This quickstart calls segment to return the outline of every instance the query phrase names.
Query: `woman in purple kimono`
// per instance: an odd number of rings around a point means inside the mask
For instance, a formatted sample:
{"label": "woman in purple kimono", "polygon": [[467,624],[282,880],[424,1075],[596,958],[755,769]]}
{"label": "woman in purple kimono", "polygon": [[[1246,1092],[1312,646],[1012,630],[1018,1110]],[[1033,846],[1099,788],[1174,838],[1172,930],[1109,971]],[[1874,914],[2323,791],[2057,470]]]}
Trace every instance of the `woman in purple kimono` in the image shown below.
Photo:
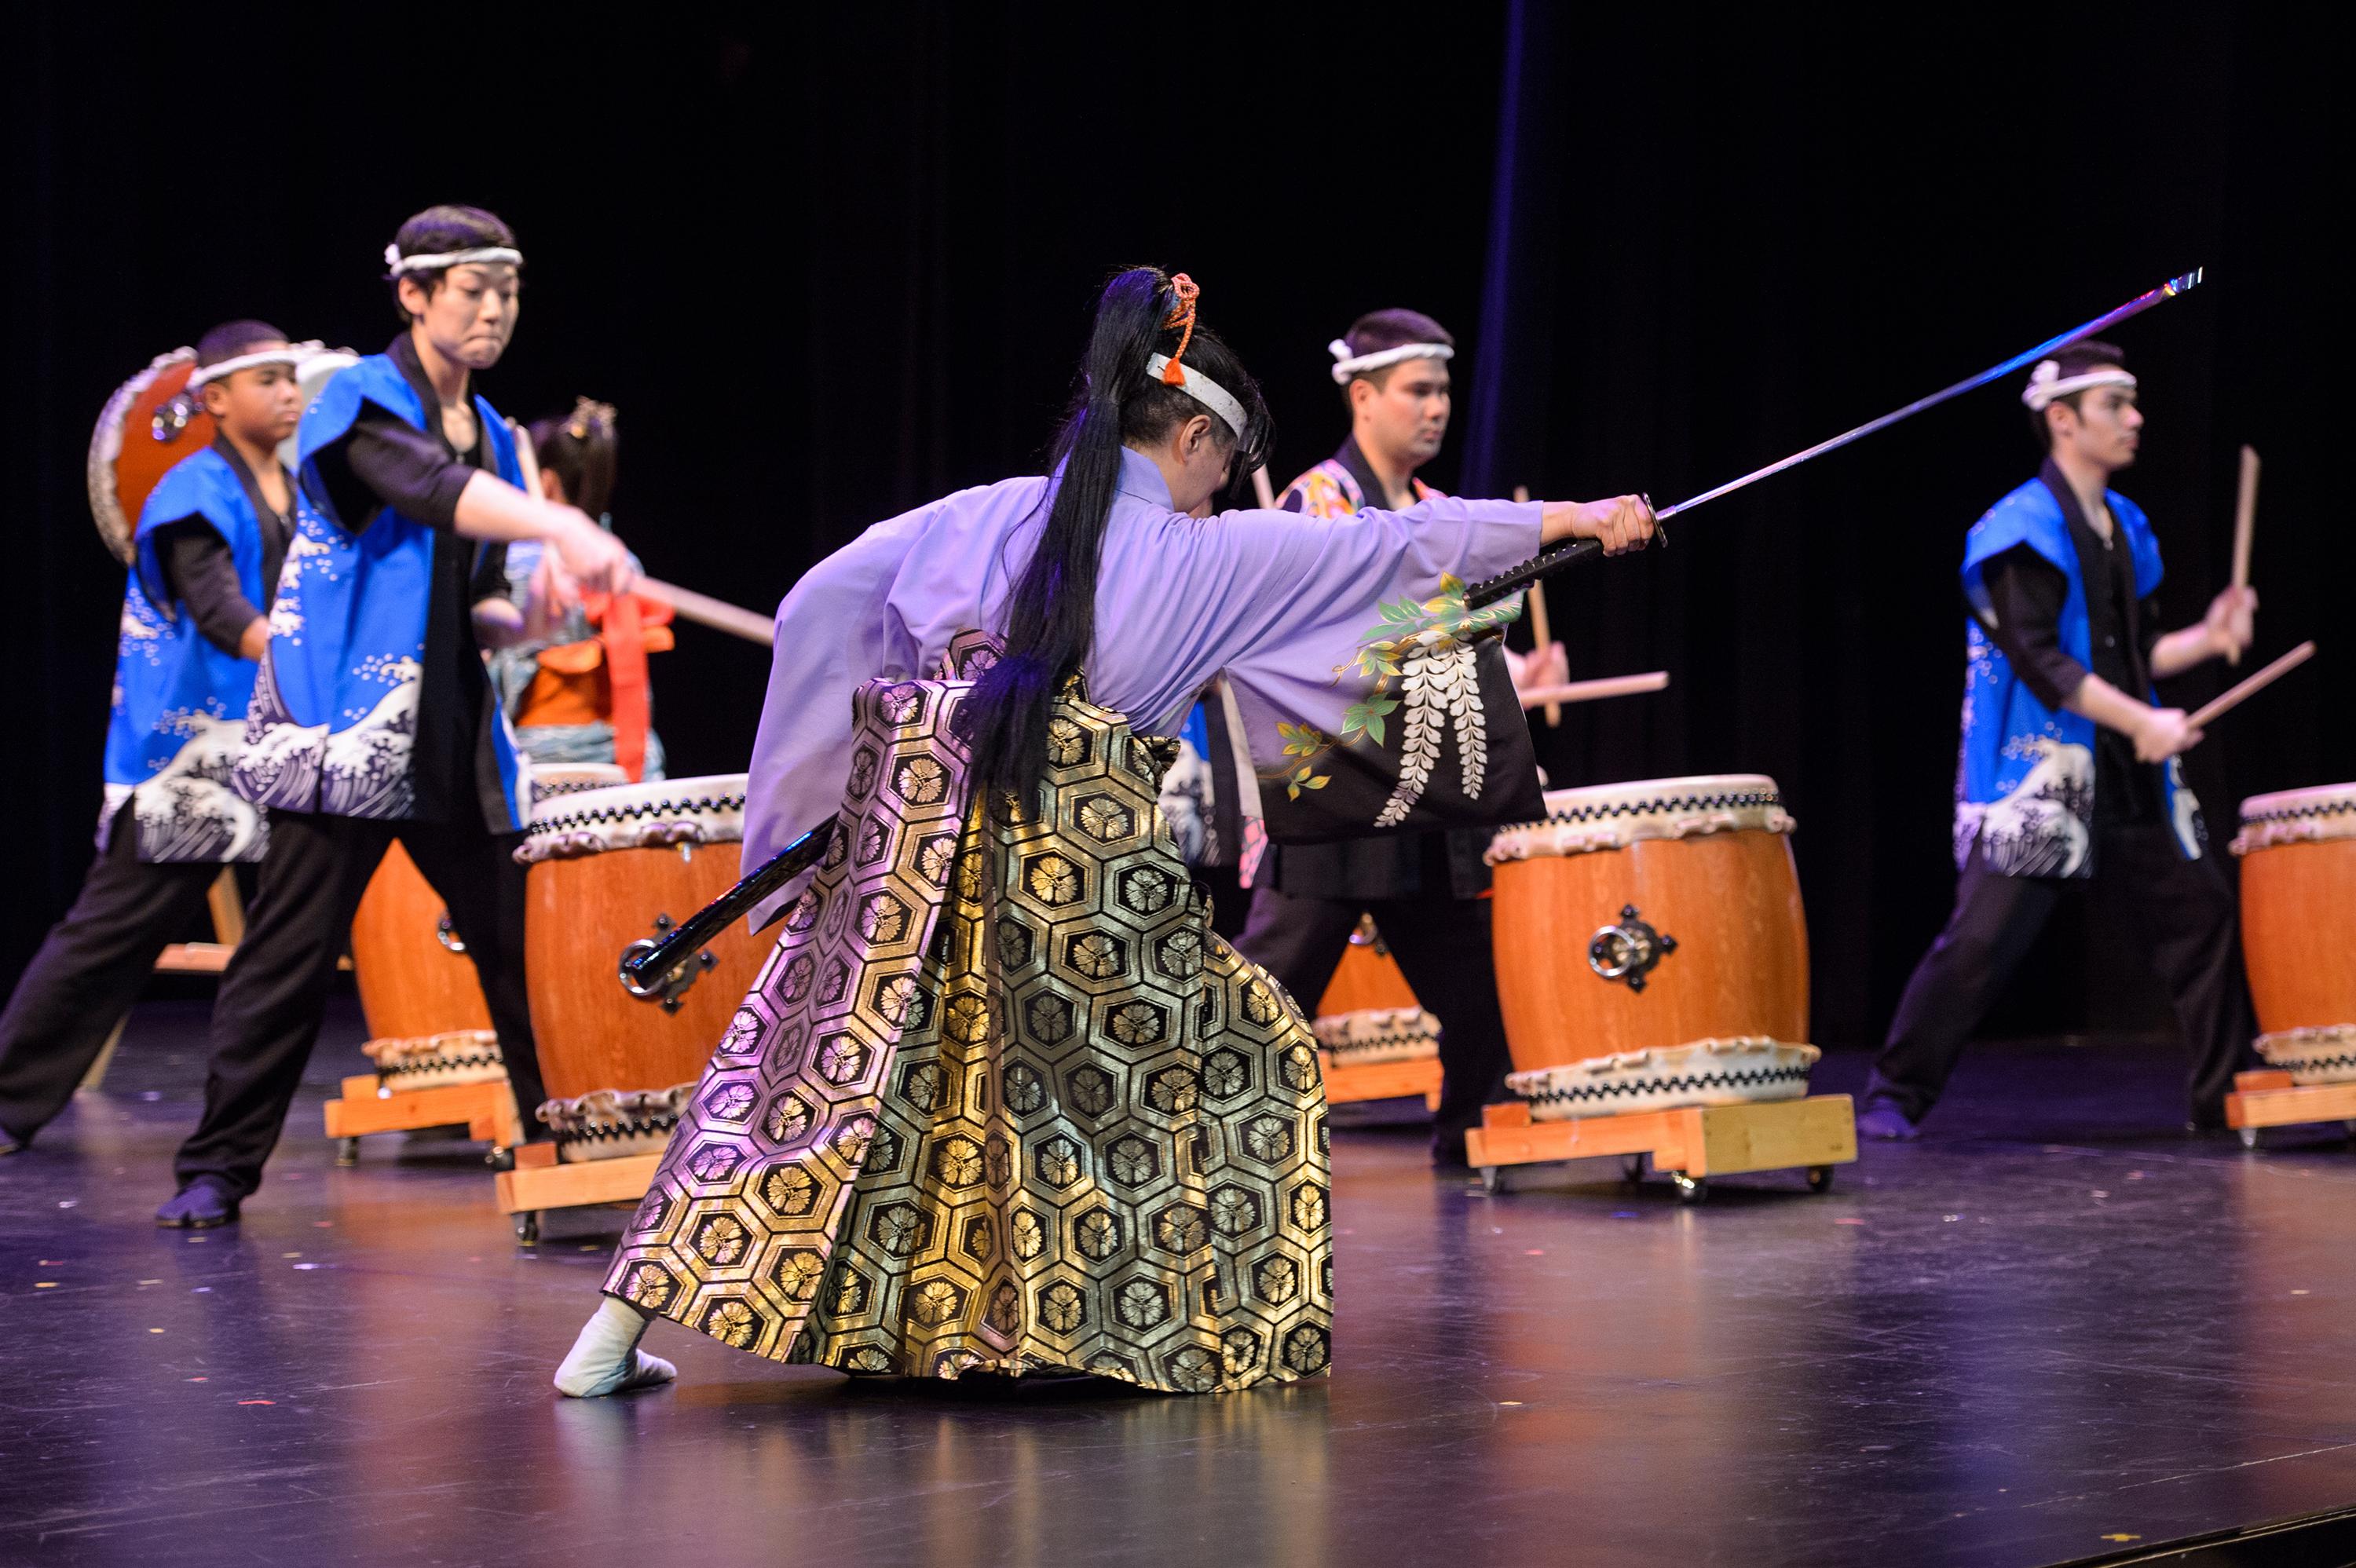
{"label": "woman in purple kimono", "polygon": [[780,893],[785,932],[714,1054],[556,1386],[584,1397],[651,1385],[674,1374],[637,1342],[658,1314],[772,1359],[879,1374],[1082,1372],[1168,1392],[1215,1392],[1326,1371],[1333,1291],[1326,1109],[1312,1036],[1280,988],[1216,937],[1157,810],[1157,785],[1194,696],[1219,673],[1250,699],[1256,754],[1282,763],[1288,736],[1343,730],[1349,666],[1380,603],[1447,594],[1573,534],[1640,549],[1654,525],[1639,498],[1548,506],[1440,498],[1324,526],[1285,513],[1209,510],[1231,477],[1259,460],[1269,425],[1257,387],[1220,340],[1196,325],[1192,281],[1138,268],[1108,285],[1051,474],[964,491],[873,528],[808,574],[786,599],[747,799],[745,864],[833,820],[831,849],[812,878]]}

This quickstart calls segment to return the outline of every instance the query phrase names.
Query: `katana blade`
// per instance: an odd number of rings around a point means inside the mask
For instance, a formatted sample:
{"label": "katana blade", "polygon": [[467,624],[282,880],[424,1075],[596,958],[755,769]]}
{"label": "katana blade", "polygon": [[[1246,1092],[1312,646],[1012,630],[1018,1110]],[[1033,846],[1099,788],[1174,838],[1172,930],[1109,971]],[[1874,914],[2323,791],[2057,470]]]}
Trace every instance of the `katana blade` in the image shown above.
{"label": "katana blade", "polygon": [[[2167,282],[2095,318],[1926,397],[1687,499],[1656,510],[1655,517],[1663,521],[1847,445],[1998,379],[2192,289],[2202,281],[2202,268]],[[1558,570],[1601,554],[1601,545],[1593,540],[1580,540],[1557,547],[1508,571],[1472,586],[1466,594],[1469,607],[1489,604]]]}

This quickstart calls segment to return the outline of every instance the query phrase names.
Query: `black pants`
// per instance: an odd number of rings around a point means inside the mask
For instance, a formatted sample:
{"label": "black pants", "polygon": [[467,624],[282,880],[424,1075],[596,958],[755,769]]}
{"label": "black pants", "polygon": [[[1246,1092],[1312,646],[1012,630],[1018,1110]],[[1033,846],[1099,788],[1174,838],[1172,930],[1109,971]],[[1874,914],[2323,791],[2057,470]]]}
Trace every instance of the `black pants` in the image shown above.
{"label": "black pants", "polygon": [[270,843],[245,933],[223,976],[212,1018],[212,1047],[202,1120],[178,1152],[175,1166],[182,1188],[201,1175],[220,1179],[242,1195],[256,1190],[316,1040],[344,936],[369,881],[396,837],[444,904],[476,968],[526,1126],[544,1097],[533,1039],[524,977],[525,869],[511,859],[519,836],[490,834],[486,828],[273,811]]}
{"label": "black pants", "polygon": [[1371,915],[1419,1003],[1440,1021],[1441,1098],[1435,1117],[1435,1152],[1461,1160],[1463,1133],[1480,1123],[1483,1104],[1504,1099],[1510,1058],[1495,987],[1489,901],[1424,897],[1369,901],[1299,897],[1263,885],[1255,890],[1247,927],[1236,944],[1240,953],[1265,967],[1306,1008],[1312,1010],[1333,975],[1362,912]]}
{"label": "black pants", "polygon": [[21,977],[0,1019],[0,1127],[23,1144],[60,1112],[143,989],[160,952],[196,919],[222,868],[215,862],[155,863],[138,860],[134,808],[127,803],[112,821],[106,848],[92,864],[72,907],[47,937]]}
{"label": "black pants", "polygon": [[2239,950],[2237,901],[2212,854],[2199,860],[2184,860],[2169,827],[2152,824],[2097,829],[2094,878],[2083,880],[2007,876],[1987,869],[1976,848],[1960,878],[1951,919],[1910,977],[1874,1071],[1868,1096],[1893,1102],[1911,1119],[1920,1119],[1936,1103],[1967,1040],[2040,935],[2061,900],[2084,888],[2123,905],[2142,933],[2155,972],[2168,988],[2190,1051],[2190,1102],[2195,1120],[2218,1124],[2233,1076],[2246,1056],[2254,1023]]}

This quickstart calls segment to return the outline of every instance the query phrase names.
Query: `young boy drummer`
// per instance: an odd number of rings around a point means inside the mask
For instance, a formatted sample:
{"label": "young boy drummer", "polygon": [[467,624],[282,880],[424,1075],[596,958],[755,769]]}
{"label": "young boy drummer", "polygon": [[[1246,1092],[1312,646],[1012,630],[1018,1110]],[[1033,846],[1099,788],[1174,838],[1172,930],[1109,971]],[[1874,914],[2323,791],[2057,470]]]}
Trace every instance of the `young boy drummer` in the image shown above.
{"label": "young boy drummer", "polygon": [[169,468],[146,499],[134,531],[135,563],[125,590],[104,767],[105,800],[96,859],[70,912],[47,936],[0,1018],[0,1154],[16,1152],[61,1110],[139,993],[162,949],[200,911],[223,863],[260,859],[267,839],[264,816],[227,787],[268,625],[262,613],[292,536],[293,485],[274,450],[294,430],[301,408],[294,351],[277,327],[252,320],[222,324],[203,336],[188,384],[215,422],[216,439]]}
{"label": "young boy drummer", "polygon": [[[526,810],[515,749],[487,683],[472,607],[501,593],[504,541],[544,539],[557,563],[549,586],[624,592],[634,575],[621,545],[583,513],[526,494],[507,428],[470,379],[499,360],[516,325],[521,254],[504,222],[477,208],[437,206],[410,219],[385,254],[404,330],[385,351],[339,372],[305,412],[298,434],[301,492],[295,536],[270,615],[273,635],[253,697],[237,788],[272,812],[273,836],[249,923],[217,999],[204,1116],[175,1162],[181,1190],[158,1211],[159,1224],[198,1227],[230,1222],[257,1185],[316,1036],[342,934],[383,852],[398,837],[447,907],[475,965],[526,1124],[543,1097],[523,984],[523,872],[510,859]],[[526,630],[544,628],[548,608],[536,607]]]}
{"label": "young boy drummer", "polygon": [[2142,510],[2107,485],[2136,456],[2143,423],[2135,382],[2116,347],[2089,339],[2038,364],[2022,396],[2046,458],[2039,475],[2001,499],[1969,531],[1962,573],[1967,615],[1966,678],[1954,839],[1961,876],[1951,918],[1908,982],[1874,1072],[1858,1130],[1873,1137],[1909,1139],[1939,1096],[1968,1039],[2066,892],[2093,884],[2126,895],[2193,1052],[2189,1097],[2195,1127],[2222,1125],[2222,1100],[2250,1040],[2252,1019],[2240,960],[2236,901],[2207,848],[2205,828],[2175,759],[2202,738],[2180,709],[2158,706],[2151,684],[2249,645],[2256,602],[2254,590],[2230,588],[2214,598],[2202,623],[2163,635],[2158,630],[2158,545]]}

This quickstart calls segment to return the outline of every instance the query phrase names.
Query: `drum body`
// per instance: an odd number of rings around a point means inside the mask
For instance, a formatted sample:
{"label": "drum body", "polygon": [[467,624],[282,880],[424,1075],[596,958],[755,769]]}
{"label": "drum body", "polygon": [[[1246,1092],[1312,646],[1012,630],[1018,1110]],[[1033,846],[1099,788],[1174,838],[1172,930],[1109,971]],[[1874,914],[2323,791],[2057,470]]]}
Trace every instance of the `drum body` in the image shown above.
{"label": "drum body", "polygon": [[617,972],[624,951],[632,942],[658,937],[732,887],[740,876],[744,774],[661,781],[562,795],[537,803],[519,858],[527,860],[527,976],[541,1067],[551,1099],[541,1110],[566,1158],[604,1157],[659,1148],[754,979],[767,944],[739,923],[713,941],[687,987],[664,1001],[637,999],[622,987]]}
{"label": "drum body", "polygon": [[1801,1095],[1816,1050],[1804,1042],[1808,1025],[1808,955],[1804,916],[1787,836],[1793,826],[1771,778],[1720,774],[1548,793],[1547,822],[1503,830],[1493,843],[1496,981],[1515,1071],[1508,1083],[1533,1101],[1533,1115],[1557,1117]]}
{"label": "drum body", "polygon": [[1371,918],[1364,915],[1318,1005],[1312,1027],[1333,1066],[1382,1063],[1437,1057],[1440,1021],[1421,1008],[1395,959],[1382,942]]}
{"label": "drum body", "polygon": [[388,1086],[407,1089],[504,1080],[504,1067],[475,969],[437,895],[397,840],[387,851],[355,912],[350,931],[355,978],[370,1038],[364,1047]]}
{"label": "drum body", "polygon": [[2261,1031],[2255,1049],[2271,1065],[2289,1071],[2298,1083],[2356,1081],[2356,783],[2252,797],[2242,805],[2242,828],[2231,847],[2241,859],[2242,939],[2245,966]]}

